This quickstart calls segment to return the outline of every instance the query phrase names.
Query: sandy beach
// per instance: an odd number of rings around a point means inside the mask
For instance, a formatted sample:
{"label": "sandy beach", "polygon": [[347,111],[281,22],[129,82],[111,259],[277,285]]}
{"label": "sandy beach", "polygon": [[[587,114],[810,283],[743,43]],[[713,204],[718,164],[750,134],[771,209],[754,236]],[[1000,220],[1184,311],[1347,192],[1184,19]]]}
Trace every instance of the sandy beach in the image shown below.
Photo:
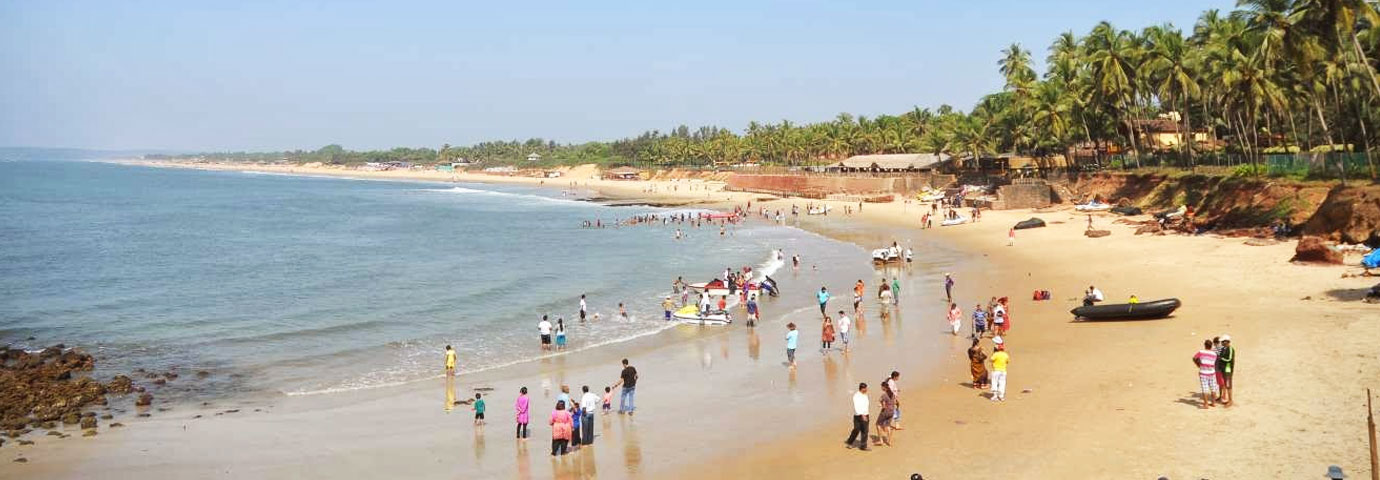
{"label": "sandy beach", "polygon": [[[860,213],[824,216],[800,218],[800,228],[859,245],[859,262],[867,262],[866,250],[895,241],[916,248],[917,265],[864,279],[872,292],[878,280],[899,275],[903,286],[899,311],[884,320],[870,299],[851,354],[818,352],[818,312],[767,310],[761,326],[690,334],[680,328],[614,347],[456,378],[457,398],[472,397],[475,387],[489,388],[489,426],[477,434],[466,407],[444,408],[449,399],[445,380],[351,393],[278,398],[242,404],[176,408],[87,438],[36,437],[34,446],[3,445],[0,478],[319,478],[328,477],[491,478],[904,478],[917,471],[929,478],[1316,478],[1335,463],[1357,478],[1368,473],[1364,388],[1380,386],[1380,311],[1355,299],[1373,280],[1341,277],[1348,268],[1290,265],[1293,243],[1247,247],[1241,239],[1210,236],[1137,236],[1113,215],[1094,214],[1094,224],[1113,233],[1097,240],[1082,235],[1088,218],[1065,208],[984,212],[979,223],[923,230],[917,228],[921,205],[899,202],[865,205]],[[557,179],[428,172],[358,172],[337,169],[196,164],[181,167],[404,180],[520,183],[597,191],[599,196],[658,203],[698,203],[714,209],[746,204],[787,211],[801,199],[761,201],[762,195],[723,192],[718,182],[595,180],[593,168],[580,167]],[[966,339],[944,332],[941,273],[954,273],[956,298],[965,311],[994,295],[1013,300],[1009,401],[997,405],[967,384]],[[599,389],[615,381],[624,356],[641,372],[635,416],[599,415],[595,445],[556,461],[549,456],[548,406],[562,383]],[[901,370],[904,425],[893,446],[862,452],[845,448],[851,393],[858,382],[878,383],[890,370]],[[1235,405],[1205,410],[1198,407],[1196,373],[1188,360],[1206,338],[1229,332],[1239,352]],[[1185,305],[1170,319],[1135,322],[1074,322],[1069,312],[1089,285],[1097,285],[1113,303],[1135,294],[1143,300],[1178,297]],[[827,265],[810,265],[784,277],[790,295],[809,295],[819,284],[843,294],[855,281]],[[533,436],[523,443],[512,439],[511,403],[520,385],[533,390]],[[802,325],[798,369],[783,366],[785,322]],[[1015,247],[1007,247],[1007,228],[1033,215],[1051,223],[1047,228],[1018,231]],[[1053,301],[1034,302],[1030,292],[1051,289]]]}

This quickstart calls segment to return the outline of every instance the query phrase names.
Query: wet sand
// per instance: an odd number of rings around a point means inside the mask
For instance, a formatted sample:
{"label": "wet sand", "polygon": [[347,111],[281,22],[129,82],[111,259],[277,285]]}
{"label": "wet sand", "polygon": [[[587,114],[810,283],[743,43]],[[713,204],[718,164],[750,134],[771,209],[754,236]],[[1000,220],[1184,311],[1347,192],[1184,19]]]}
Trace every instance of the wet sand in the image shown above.
{"label": "wet sand", "polygon": [[[862,245],[880,246],[892,238],[915,246],[920,263],[903,275],[901,313],[883,322],[871,301],[853,354],[818,353],[817,310],[770,311],[764,325],[672,339],[680,329],[616,348],[458,378],[457,394],[464,399],[476,384],[495,388],[486,433],[475,435],[468,410],[445,411],[445,381],[349,394],[286,398],[231,414],[176,410],[89,438],[36,438],[37,446],[0,448],[0,452],[31,457],[25,466],[3,462],[0,477],[81,478],[270,478],[309,477],[644,478],[687,477],[902,478],[921,471],[929,478],[980,477],[1013,478],[1269,478],[1318,477],[1330,463],[1342,465],[1352,477],[1366,474],[1364,387],[1380,385],[1380,311],[1351,300],[1373,281],[1339,278],[1345,268],[1290,265],[1291,243],[1261,247],[1244,246],[1239,238],[1133,236],[1130,228],[1098,215],[1096,225],[1113,231],[1109,238],[1089,239],[1080,235],[1087,219],[1069,212],[987,212],[977,225],[916,230],[920,206],[898,203],[866,206],[860,215],[819,217],[802,217],[802,227]],[[956,272],[956,293],[966,313],[977,300],[1006,295],[1014,300],[1008,402],[995,405],[967,385],[966,341],[947,335],[940,305],[940,271]],[[642,375],[636,416],[600,416],[596,446],[552,462],[545,422],[555,393],[545,394],[541,384],[607,385],[616,379],[621,356],[629,356]],[[892,369],[902,371],[904,426],[895,444],[865,453],[844,448],[852,390],[860,380],[873,385]],[[1239,351],[1236,404],[1229,408],[1198,409],[1196,374],[1188,359],[1206,337],[1230,332]],[[1067,312],[1088,284],[1096,284],[1111,301],[1179,297],[1185,304],[1171,320],[1075,323]],[[524,446],[512,438],[511,401],[520,384],[534,390],[532,436]],[[616,182],[599,193],[647,200],[698,201],[698,192],[642,193],[646,182]],[[827,265],[818,273],[805,267],[791,284],[824,284],[843,294],[856,278],[832,278]],[[783,367],[785,321],[803,325],[796,372]],[[1005,247],[1008,226],[1034,214],[1052,223],[1045,229],[1019,231],[1016,247]],[[741,203],[760,196],[709,191],[707,201]],[[1031,290],[1052,289],[1054,301],[1031,302]],[[790,200],[766,203],[789,210]]]}

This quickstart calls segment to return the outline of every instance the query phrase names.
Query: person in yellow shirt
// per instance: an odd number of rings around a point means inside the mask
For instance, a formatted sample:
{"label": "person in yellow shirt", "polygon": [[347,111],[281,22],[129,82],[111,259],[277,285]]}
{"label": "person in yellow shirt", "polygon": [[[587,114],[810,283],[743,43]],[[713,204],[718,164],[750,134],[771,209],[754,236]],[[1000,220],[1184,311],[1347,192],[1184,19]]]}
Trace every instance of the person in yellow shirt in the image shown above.
{"label": "person in yellow shirt", "polygon": [[1000,337],[996,337],[994,340],[996,350],[990,358],[992,363],[991,382],[991,401],[1005,401],[1005,396],[1007,373],[1007,368],[1009,361],[1009,354],[1005,351],[1004,342]]}
{"label": "person in yellow shirt", "polygon": [[445,371],[448,376],[453,376],[455,372],[457,360],[457,355],[450,345],[447,345],[445,352]]}
{"label": "person in yellow shirt", "polygon": [[1138,297],[1134,294],[1132,294],[1129,299],[1128,302],[1130,304],[1137,304],[1140,302],[1139,301]]}

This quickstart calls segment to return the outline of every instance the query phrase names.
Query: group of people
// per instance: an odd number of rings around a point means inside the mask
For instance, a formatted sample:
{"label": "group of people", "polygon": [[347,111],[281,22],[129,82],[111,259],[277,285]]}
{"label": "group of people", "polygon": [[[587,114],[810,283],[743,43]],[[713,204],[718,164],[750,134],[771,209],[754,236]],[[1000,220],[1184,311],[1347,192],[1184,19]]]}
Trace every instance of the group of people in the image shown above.
{"label": "group of people", "polygon": [[1219,405],[1230,406],[1232,402],[1232,379],[1236,354],[1229,335],[1225,334],[1204,341],[1203,349],[1196,352],[1192,359],[1199,374],[1202,404],[1201,408],[1206,409]]}
{"label": "group of people", "polygon": [[865,451],[869,449],[869,444],[891,446],[894,432],[901,429],[901,403],[898,383],[901,373],[893,371],[879,383],[881,390],[878,401],[879,406],[875,424],[877,435],[875,442],[869,442],[869,426],[872,418],[870,414],[872,405],[867,382],[860,383],[852,398],[852,429],[844,444],[851,448],[857,448]]}
{"label": "group of people", "polygon": [[[605,388],[602,396],[592,391],[588,385],[581,386],[581,396],[572,396],[569,385],[561,385],[548,421],[551,431],[551,456],[565,455],[572,450],[577,450],[583,445],[592,445],[595,439],[594,421],[596,410],[608,415],[612,410],[612,397],[614,389],[622,388],[618,413],[632,415],[635,409],[634,398],[638,375],[636,369],[629,364],[629,360],[623,359],[619,380]],[[530,435],[530,425],[532,418],[532,399],[528,395],[528,387],[519,388],[519,394],[514,404],[516,428],[515,435],[518,440],[525,441]],[[476,400],[476,422],[481,422],[484,414],[482,400]]]}

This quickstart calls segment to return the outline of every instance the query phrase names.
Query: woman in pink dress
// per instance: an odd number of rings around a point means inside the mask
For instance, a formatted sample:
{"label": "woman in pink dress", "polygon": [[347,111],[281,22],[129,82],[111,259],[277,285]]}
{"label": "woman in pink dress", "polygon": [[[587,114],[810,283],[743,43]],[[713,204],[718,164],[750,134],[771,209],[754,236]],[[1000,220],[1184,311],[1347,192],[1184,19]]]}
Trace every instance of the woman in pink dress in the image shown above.
{"label": "woman in pink dress", "polygon": [[566,405],[564,401],[558,401],[555,409],[551,415],[550,424],[552,427],[552,456],[561,455],[566,455],[567,446],[572,437],[573,421],[570,412],[566,409]]}
{"label": "woman in pink dress", "polygon": [[517,438],[524,439],[528,437],[528,424],[530,420],[529,409],[530,405],[530,401],[527,395],[528,392],[526,387],[520,388],[520,395],[517,399],[515,405],[517,426],[516,431]]}

